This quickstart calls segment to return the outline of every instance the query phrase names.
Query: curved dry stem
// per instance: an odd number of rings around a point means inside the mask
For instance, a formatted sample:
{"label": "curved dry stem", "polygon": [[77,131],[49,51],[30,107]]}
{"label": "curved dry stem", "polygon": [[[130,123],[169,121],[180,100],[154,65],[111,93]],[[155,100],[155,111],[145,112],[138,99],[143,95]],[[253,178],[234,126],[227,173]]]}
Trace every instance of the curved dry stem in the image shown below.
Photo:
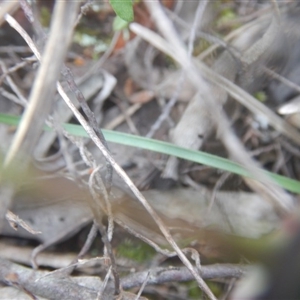
{"label": "curved dry stem", "polygon": [[[53,102],[55,90],[55,84],[59,76],[61,67],[67,51],[73,30],[73,26],[77,12],[78,3],[73,1],[69,2],[61,1],[57,1],[55,7],[50,30],[50,34],[43,55],[43,59],[39,69],[29,98],[29,102],[23,115],[22,120],[15,135],[11,146],[5,158],[4,165],[4,169],[9,169],[13,163],[17,163],[20,170],[26,166],[38,138],[42,131],[45,120],[51,109],[51,105]],[[1,197],[1,208],[0,219],[2,223],[4,216],[11,203],[12,191],[12,187],[6,187],[3,190],[7,197]],[[13,28],[17,30],[24,39],[28,41],[27,35],[24,31],[10,15],[6,14],[5,19]]]}

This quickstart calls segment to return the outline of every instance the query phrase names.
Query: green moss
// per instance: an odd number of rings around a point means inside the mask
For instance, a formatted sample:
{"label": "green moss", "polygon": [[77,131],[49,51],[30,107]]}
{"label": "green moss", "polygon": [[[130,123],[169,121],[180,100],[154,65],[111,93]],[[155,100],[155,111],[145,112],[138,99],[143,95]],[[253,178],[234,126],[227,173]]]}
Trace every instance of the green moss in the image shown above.
{"label": "green moss", "polygon": [[200,289],[195,281],[192,281],[187,283],[188,294],[189,298],[194,299],[203,299],[203,293],[201,289]]}
{"label": "green moss", "polygon": [[120,256],[134,260],[138,262],[144,262],[150,259],[155,255],[156,251],[151,247],[145,243],[141,241],[134,241],[130,239],[125,239],[117,248],[117,255]]}

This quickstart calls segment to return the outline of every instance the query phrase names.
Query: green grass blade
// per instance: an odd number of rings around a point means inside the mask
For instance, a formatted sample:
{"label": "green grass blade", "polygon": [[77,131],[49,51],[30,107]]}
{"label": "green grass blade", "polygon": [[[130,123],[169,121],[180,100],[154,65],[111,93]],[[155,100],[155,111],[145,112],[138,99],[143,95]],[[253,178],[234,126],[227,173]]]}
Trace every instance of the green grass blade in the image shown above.
{"label": "green grass blade", "polygon": [[[119,132],[108,130],[102,130],[105,137],[108,141],[121,144],[157,152],[173,156],[219,169],[243,176],[254,178],[246,169],[239,164],[223,158],[200,151],[196,151],[176,146],[170,143]],[[287,190],[300,194],[300,182],[271,172],[263,171],[278,184]],[[89,137],[85,131],[80,125],[68,124],[64,124],[63,126],[66,131],[73,135],[84,137]],[[9,125],[18,125],[21,117],[12,116],[4,114],[0,114],[0,122]],[[44,129],[50,130],[50,128],[46,128]]]}

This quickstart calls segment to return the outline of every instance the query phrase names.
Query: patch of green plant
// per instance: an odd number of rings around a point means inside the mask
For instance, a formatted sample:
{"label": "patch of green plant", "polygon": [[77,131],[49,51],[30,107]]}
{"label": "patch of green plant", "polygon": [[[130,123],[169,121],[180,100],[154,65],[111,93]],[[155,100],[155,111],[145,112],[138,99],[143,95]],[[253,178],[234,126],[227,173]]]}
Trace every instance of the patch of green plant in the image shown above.
{"label": "patch of green plant", "polygon": [[256,95],[254,95],[256,99],[257,99],[261,102],[265,102],[267,100],[267,96],[265,92],[264,91],[260,91],[258,92],[254,94]]}
{"label": "patch of green plant", "polygon": [[[228,7],[221,10],[219,18],[216,21],[217,28],[218,27],[222,27],[224,24],[229,23],[234,20],[237,19],[237,15],[235,11],[232,8]],[[233,29],[238,28],[240,25],[237,23],[232,26],[230,26],[232,30]]]}
{"label": "patch of green plant", "polygon": [[[189,298],[194,299],[206,299],[201,290],[195,281],[190,281],[186,283],[188,290],[188,294]],[[212,292],[217,298],[222,295],[222,290],[220,286],[220,284],[210,281],[207,281],[206,283]]]}
{"label": "patch of green plant", "polygon": [[47,6],[42,6],[40,10],[40,21],[43,27],[49,27],[50,25],[51,18],[51,14],[49,8],[45,7]]}
{"label": "patch of green plant", "polygon": [[131,0],[121,0],[123,1],[117,0],[109,0],[110,3],[117,16],[127,22],[129,22],[133,21],[134,16],[133,11],[133,4]]}
{"label": "patch of green plant", "polygon": [[232,20],[236,18],[237,16],[233,9],[229,8],[224,9],[221,13],[221,18],[220,16],[219,22],[224,22]]}
{"label": "patch of green plant", "polygon": [[188,294],[189,298],[194,299],[203,299],[203,293],[201,289],[199,289],[198,285],[194,282],[196,281],[190,281],[185,284],[187,286]]}
{"label": "patch of green plant", "polygon": [[123,257],[139,262],[144,262],[151,259],[156,253],[156,251],[151,247],[147,244],[141,241],[131,241],[133,240],[126,238],[122,243],[118,245],[117,249],[117,255]]}

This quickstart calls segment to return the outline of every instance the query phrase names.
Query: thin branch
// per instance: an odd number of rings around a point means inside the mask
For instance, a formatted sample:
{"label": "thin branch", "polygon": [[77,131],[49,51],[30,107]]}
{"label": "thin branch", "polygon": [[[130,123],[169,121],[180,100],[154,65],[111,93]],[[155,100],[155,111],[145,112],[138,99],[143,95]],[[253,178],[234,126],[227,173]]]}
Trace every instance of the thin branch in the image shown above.
{"label": "thin branch", "polygon": [[108,270],[102,285],[100,289],[99,290],[97,297],[97,300],[101,300],[103,296],[106,285],[107,286],[109,278],[110,278],[112,268],[111,266]]}
{"label": "thin branch", "polygon": [[111,269],[114,277],[115,289],[115,295],[120,295],[120,279],[117,270],[116,262],[112,247],[110,242],[112,237],[113,229],[113,221],[111,209],[111,206],[109,202],[109,197],[108,193],[105,188],[105,186],[100,176],[98,176],[98,185],[100,186],[102,194],[106,204],[106,210],[108,213],[109,223],[108,230],[108,234],[105,230],[105,228],[102,222],[102,211],[100,211],[101,207],[99,203],[99,196],[96,191],[92,186],[93,180],[95,175],[98,174],[98,168],[96,168],[90,177],[89,181],[90,191],[93,199],[93,203],[90,203],[95,219],[94,222],[97,226],[101,235],[105,248],[110,259],[111,265]]}
{"label": "thin branch", "polygon": [[[26,268],[10,262],[2,258],[0,260],[0,281],[9,285],[11,284],[10,280],[11,274],[15,274],[15,278],[14,282],[16,282],[21,286],[26,288],[30,292],[35,295],[40,296],[46,298],[50,300],[69,300],[96,299],[97,293],[94,289],[77,284],[73,280],[69,278],[53,277],[55,276],[43,278],[37,281],[40,277],[45,275],[48,272],[40,271],[33,271],[32,269]],[[110,298],[106,297],[106,299],[112,299]]]}
{"label": "thin branch", "polygon": [[[60,299],[63,300],[75,299],[73,300],[90,299],[97,299],[97,289],[102,287],[104,283],[100,282],[98,278],[81,276],[62,279],[60,276],[53,276],[56,272],[36,271],[11,262],[2,258],[0,260],[0,281],[10,285],[9,279],[11,274],[15,274],[17,279],[18,284],[24,287],[31,293],[52,300]],[[121,285],[124,290],[142,286],[148,276],[147,285],[151,285],[162,284],[168,282],[182,282],[194,280],[192,274],[184,267],[160,268],[151,269],[144,271],[135,273],[121,279]],[[240,278],[246,274],[248,269],[248,266],[225,264],[216,264],[214,265],[202,266],[201,275],[205,280],[220,278]],[[107,286],[106,293],[102,294],[101,300],[108,300],[113,299],[112,297],[110,285]],[[97,285],[94,284],[96,279]]]}
{"label": "thin branch", "polygon": [[[192,275],[187,268],[183,267],[173,267],[165,268],[160,267],[140,272],[135,273],[121,279],[121,284],[124,289],[129,289],[142,286],[147,277],[147,284],[150,285],[162,284],[168,282],[181,282],[190,281],[194,279]],[[241,265],[221,264],[214,264],[216,265],[202,266],[201,270],[201,274],[202,278],[206,280],[218,278],[239,278],[243,276],[247,271],[247,267]]]}
{"label": "thin branch", "polygon": [[[15,84],[12,79],[8,74],[9,72],[4,63],[5,62],[0,61],[0,65],[3,71],[3,75],[1,76],[0,81],[1,83],[1,78],[6,78],[6,80],[8,84],[12,90],[17,96],[18,102],[17,104],[21,105],[24,107],[28,106],[27,105],[27,100],[22,94],[18,87]],[[23,62],[18,66],[22,65],[23,66],[27,64],[27,62]]]}
{"label": "thin branch", "polygon": [[[109,150],[108,145],[100,128],[97,123],[96,119],[93,112],[92,112],[87,104],[85,97],[76,84],[73,76],[70,69],[65,66],[63,66],[63,68],[62,73],[69,86],[70,90],[76,95],[76,98],[80,104],[80,105],[93,129],[97,135],[98,137],[107,149]],[[105,184],[108,194],[109,194],[111,190],[112,182],[113,170],[111,165],[107,160],[106,167],[106,186]]]}
{"label": "thin branch", "polygon": [[150,272],[149,270],[144,281],[139,290],[138,294],[137,294],[135,299],[133,300],[139,300],[141,295],[142,295],[142,293],[144,289],[145,288],[149,278]]}

